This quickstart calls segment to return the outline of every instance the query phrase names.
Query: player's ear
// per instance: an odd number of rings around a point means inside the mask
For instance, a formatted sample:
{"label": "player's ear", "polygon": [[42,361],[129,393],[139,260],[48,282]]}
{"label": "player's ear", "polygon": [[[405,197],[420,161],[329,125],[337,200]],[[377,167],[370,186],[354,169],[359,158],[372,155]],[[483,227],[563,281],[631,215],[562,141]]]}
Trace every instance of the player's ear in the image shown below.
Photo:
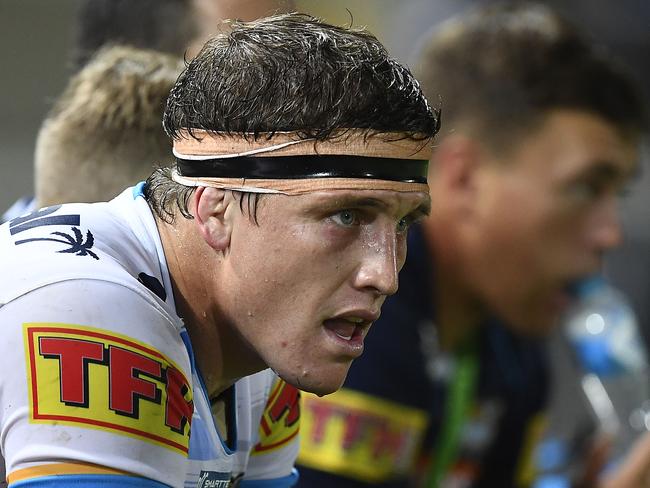
{"label": "player's ear", "polygon": [[[472,210],[478,198],[477,192],[479,184],[482,150],[475,141],[461,134],[454,134],[443,137],[436,149],[431,163],[432,173],[430,180],[435,182],[439,190],[444,194],[448,204],[454,207],[463,214]],[[432,187],[432,193],[436,191]]]}
{"label": "player's ear", "polygon": [[448,136],[444,138],[436,149],[436,168],[439,172],[439,176],[444,180],[445,184],[455,190],[466,191],[471,189],[474,182],[475,173],[478,167],[478,162],[480,150],[474,140],[460,134]]}
{"label": "player's ear", "polygon": [[194,216],[195,222],[200,232],[207,244],[214,249],[220,251],[226,251],[230,244],[232,229],[232,218],[233,212],[237,206],[232,192],[221,189],[206,187],[198,187],[192,197],[192,207],[191,212]]}

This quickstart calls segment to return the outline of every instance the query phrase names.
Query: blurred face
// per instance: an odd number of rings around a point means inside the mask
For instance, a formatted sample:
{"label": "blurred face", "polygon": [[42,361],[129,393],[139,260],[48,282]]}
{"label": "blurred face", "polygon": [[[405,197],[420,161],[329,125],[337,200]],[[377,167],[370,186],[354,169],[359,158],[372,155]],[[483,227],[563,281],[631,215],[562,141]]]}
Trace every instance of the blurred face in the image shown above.
{"label": "blurred face", "polygon": [[198,53],[205,42],[216,34],[226,32],[230,26],[224,22],[228,19],[236,19],[247,22],[281,12],[291,12],[295,10],[294,0],[193,0],[191,5],[193,9],[193,18],[196,25],[197,35],[186,53],[186,58],[191,59]]}
{"label": "blurred face", "polygon": [[377,319],[384,299],[397,290],[398,275],[406,256],[406,232],[410,224],[428,212],[429,196],[425,193],[403,193],[391,191],[348,191],[339,190],[296,196],[268,196],[259,201],[256,226],[247,215],[238,215],[233,225],[230,247],[223,263],[228,286],[226,307],[241,336],[269,367],[294,386],[320,394],[330,393],[341,386],[352,360],[362,354],[364,338],[373,321]]}
{"label": "blurred face", "polygon": [[636,151],[632,141],[624,140],[615,129],[601,118],[578,111],[559,110],[550,113],[544,124],[534,133],[525,138],[512,153],[481,166],[477,182],[476,221],[469,242],[468,263],[469,275],[467,281],[488,307],[512,325],[533,334],[544,334],[556,322],[569,301],[568,286],[599,269],[603,252],[621,243],[621,230],[617,213],[617,196],[635,167]]}

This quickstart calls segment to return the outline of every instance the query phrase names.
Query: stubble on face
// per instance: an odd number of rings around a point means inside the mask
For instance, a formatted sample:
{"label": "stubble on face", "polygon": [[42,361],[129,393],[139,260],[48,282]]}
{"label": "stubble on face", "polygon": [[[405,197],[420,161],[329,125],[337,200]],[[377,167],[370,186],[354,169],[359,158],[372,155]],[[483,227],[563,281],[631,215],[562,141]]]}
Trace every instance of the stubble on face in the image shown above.
{"label": "stubble on face", "polygon": [[405,233],[395,231],[399,222],[425,211],[428,200],[427,194],[403,195],[386,191],[367,191],[372,198],[365,198],[340,192],[323,192],[296,197],[272,196],[261,199],[257,214],[257,224],[241,215],[233,230],[231,249],[225,262],[229,286],[226,309],[234,311],[233,323],[243,338],[242,344],[257,351],[262,360],[288,382],[300,388],[324,395],[338,389],[344,380],[352,360],[362,352],[363,338],[378,314],[386,295],[395,291],[388,278],[373,275],[373,270],[393,269],[392,273],[403,264],[405,251]]}

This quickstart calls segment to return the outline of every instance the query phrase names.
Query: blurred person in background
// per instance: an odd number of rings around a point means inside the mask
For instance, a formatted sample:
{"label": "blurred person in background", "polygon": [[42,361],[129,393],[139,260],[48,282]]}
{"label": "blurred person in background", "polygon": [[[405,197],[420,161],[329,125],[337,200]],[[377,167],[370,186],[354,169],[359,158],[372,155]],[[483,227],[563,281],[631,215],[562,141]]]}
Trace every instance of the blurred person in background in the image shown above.
{"label": "blurred person in background", "polygon": [[184,65],[182,59],[158,52],[123,46],[104,47],[72,78],[43,123],[37,138],[35,157],[36,205],[41,207],[68,202],[90,202],[110,200],[126,187],[144,179],[151,173],[154,164],[167,165],[172,161],[171,144],[161,125],[162,116],[166,99]]}
{"label": "blurred person in background", "polygon": [[[328,397],[304,395],[300,487],[410,486],[417,477],[422,487],[510,487],[531,485],[534,475],[530,456],[543,428],[549,385],[549,371],[543,343],[571,299],[574,284],[600,270],[603,253],[621,243],[621,230],[616,206],[618,194],[637,168],[638,144],[647,124],[636,88],[614,63],[585,41],[577,31],[545,6],[513,3],[476,8],[442,25],[426,42],[415,71],[429,100],[443,100],[442,130],[436,144],[429,177],[432,200],[432,214],[410,237],[408,258],[401,275],[399,293],[388,301],[368,340],[368,352],[351,370],[343,389]],[[610,486],[625,487],[642,486],[643,463],[635,463],[634,480],[612,477]]]}
{"label": "blurred person in background", "polygon": [[96,51],[107,44],[124,44],[146,49],[151,49],[191,59],[205,42],[216,33],[229,30],[227,20],[233,19],[249,21],[276,13],[287,12],[294,9],[294,0],[83,0],[80,6],[77,20],[76,45],[74,51],[74,63],[78,68],[84,65]]}
{"label": "blurred person in background", "polygon": [[[75,43],[72,54],[74,68],[79,71],[102,48],[110,46],[124,46],[156,51],[173,56],[191,59],[210,36],[230,28],[227,19],[252,20],[278,12],[293,10],[293,0],[84,0],[79,7],[76,26]],[[48,193],[42,203],[30,195],[21,197],[0,216],[0,223],[27,213],[45,204],[75,201],[103,201],[112,189],[126,186],[117,182],[133,176],[142,175],[142,165],[152,163],[160,154],[160,142],[147,144],[155,149],[148,158],[136,161],[134,170],[126,164],[147,148],[141,147],[120,163],[125,172],[121,175],[124,179],[120,180],[120,169],[97,166],[100,158],[94,157],[92,161],[73,160],[74,156],[87,154],[88,144],[83,142],[83,127],[77,135],[68,132],[65,137],[80,143],[76,153],[72,152],[59,162],[53,161],[61,152],[49,155],[43,151],[51,149],[61,149],[63,141],[53,142],[60,136],[44,125],[40,130],[36,151],[35,185]],[[78,78],[69,82],[66,90],[44,124],[49,124],[55,116],[58,127],[67,123],[70,128],[74,122],[60,122],[64,116],[78,121],[85,118],[90,131],[111,119],[107,112],[80,114],[74,114],[63,109],[63,105],[70,96],[70,90],[82,90],[74,85],[82,82]],[[77,162],[83,168],[97,168],[98,172],[94,175],[94,185],[85,184],[79,187],[82,193],[75,197],[73,183],[65,180],[64,175],[71,175],[77,168]],[[105,107],[105,111],[112,110],[117,114],[140,109],[127,100],[130,95],[141,96],[135,87],[128,88],[124,85],[128,92],[117,96],[113,103],[126,103],[121,107]],[[63,170],[56,181],[65,183],[62,187],[49,180],[52,173],[45,168],[51,164]],[[114,120],[111,127],[113,136],[128,139],[133,135],[117,135],[118,121]],[[94,101],[89,110],[96,110],[99,103]],[[163,140],[163,130],[159,128],[158,140]],[[93,189],[101,189],[102,193],[93,196]],[[58,200],[58,194],[67,196],[68,200]],[[102,116],[102,121],[91,119],[96,115]],[[110,179],[105,183],[101,178],[105,174]],[[102,161],[108,161],[108,155],[101,155]],[[120,74],[112,78],[119,84]],[[155,109],[157,115],[162,109],[162,105]],[[72,166],[64,167],[71,160]],[[43,181],[50,188],[44,189]],[[111,90],[119,89],[116,84]],[[53,195],[58,201],[50,200]],[[149,114],[142,113],[149,120]],[[46,173],[38,174],[44,168]],[[137,76],[134,67],[133,76]],[[86,72],[85,78],[92,72]]]}
{"label": "blurred person in background", "polygon": [[126,45],[138,48],[154,50],[176,56],[182,57],[189,46],[199,34],[198,17],[194,9],[195,0],[81,0],[77,13],[75,36],[72,58],[75,70],[83,67],[96,52],[107,45]]}

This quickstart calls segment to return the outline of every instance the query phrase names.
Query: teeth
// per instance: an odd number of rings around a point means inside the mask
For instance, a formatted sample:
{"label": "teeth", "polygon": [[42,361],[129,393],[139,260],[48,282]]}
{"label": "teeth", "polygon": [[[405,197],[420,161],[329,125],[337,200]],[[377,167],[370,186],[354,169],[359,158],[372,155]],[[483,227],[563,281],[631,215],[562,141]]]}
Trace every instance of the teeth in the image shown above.
{"label": "teeth", "polygon": [[338,336],[338,337],[347,341],[350,341],[352,337],[352,335],[348,336],[343,335],[338,333],[335,334]]}
{"label": "teeth", "polygon": [[355,324],[359,324],[363,322],[363,319],[358,317],[349,317],[344,319]]}

